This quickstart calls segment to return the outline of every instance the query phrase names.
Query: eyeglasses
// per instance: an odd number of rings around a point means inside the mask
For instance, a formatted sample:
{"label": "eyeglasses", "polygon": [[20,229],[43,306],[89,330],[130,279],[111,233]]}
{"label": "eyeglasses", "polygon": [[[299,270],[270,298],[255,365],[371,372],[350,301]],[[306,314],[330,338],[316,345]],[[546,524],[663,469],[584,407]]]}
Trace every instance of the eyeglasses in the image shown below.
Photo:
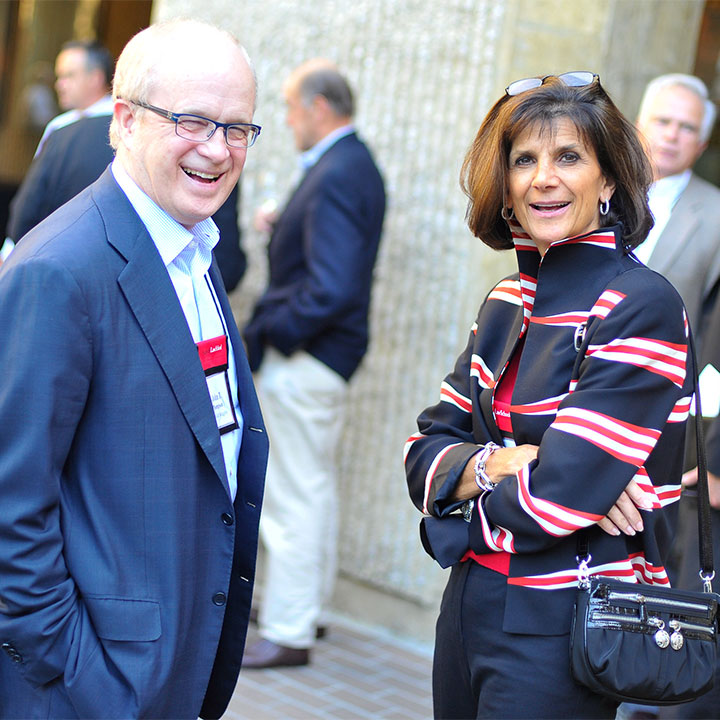
{"label": "eyeglasses", "polygon": [[261,131],[261,126],[247,123],[220,123],[199,115],[174,113],[147,103],[130,100],[133,104],[153,112],[175,123],[176,134],[181,138],[195,142],[204,142],[210,140],[218,129],[222,128],[227,146],[239,148],[249,148],[254,144]]}
{"label": "eyeglasses", "polygon": [[588,71],[574,71],[561,74],[556,76],[552,75],[548,75],[543,77],[534,77],[521,79],[513,82],[505,89],[506,94],[510,96],[516,96],[528,90],[542,86],[548,78],[556,77],[569,87],[581,87],[590,85],[597,80],[599,80],[599,75]]}

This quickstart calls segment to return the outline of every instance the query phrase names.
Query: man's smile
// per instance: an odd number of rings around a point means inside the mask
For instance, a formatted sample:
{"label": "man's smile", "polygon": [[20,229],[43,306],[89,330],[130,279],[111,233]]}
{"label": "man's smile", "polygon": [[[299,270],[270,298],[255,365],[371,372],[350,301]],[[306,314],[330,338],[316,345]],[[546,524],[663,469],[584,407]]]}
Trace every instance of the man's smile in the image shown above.
{"label": "man's smile", "polygon": [[211,174],[200,171],[182,167],[185,174],[192,178],[200,181],[204,183],[214,183],[220,178],[221,174]]}

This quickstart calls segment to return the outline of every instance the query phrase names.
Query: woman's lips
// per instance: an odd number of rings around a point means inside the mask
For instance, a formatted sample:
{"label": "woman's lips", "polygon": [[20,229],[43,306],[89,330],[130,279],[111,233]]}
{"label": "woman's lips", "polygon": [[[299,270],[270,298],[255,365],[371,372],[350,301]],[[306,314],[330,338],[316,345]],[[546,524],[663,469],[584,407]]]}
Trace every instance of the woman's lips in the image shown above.
{"label": "woman's lips", "polygon": [[566,201],[560,201],[562,202],[546,203],[530,203],[530,207],[535,211],[544,215],[552,215],[563,211],[570,203]]}

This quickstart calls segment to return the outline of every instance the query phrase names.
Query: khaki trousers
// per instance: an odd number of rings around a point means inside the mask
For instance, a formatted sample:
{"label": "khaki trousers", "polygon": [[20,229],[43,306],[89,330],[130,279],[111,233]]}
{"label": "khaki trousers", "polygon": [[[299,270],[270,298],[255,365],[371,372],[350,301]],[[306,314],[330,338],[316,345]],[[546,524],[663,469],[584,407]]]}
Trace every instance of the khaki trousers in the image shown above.
{"label": "khaki trousers", "polygon": [[337,568],[338,507],[336,475],[336,454],[342,428],[347,396],[347,382],[338,374],[308,353],[298,351],[288,358],[269,347],[256,378],[256,387],[269,437],[270,450],[259,536],[265,548],[265,579],[263,597],[259,615],[259,633],[264,638],[287,647],[308,648],[313,644],[318,620],[333,591]]}

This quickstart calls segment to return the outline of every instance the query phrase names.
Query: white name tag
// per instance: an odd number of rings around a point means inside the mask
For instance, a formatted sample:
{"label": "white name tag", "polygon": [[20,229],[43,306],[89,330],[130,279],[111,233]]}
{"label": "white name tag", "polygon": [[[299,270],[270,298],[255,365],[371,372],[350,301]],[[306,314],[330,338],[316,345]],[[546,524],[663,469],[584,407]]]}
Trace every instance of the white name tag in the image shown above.
{"label": "white name tag", "polygon": [[228,345],[226,335],[216,337],[196,343],[201,363],[204,371],[217,425],[221,435],[239,428],[231,395],[228,370]]}

